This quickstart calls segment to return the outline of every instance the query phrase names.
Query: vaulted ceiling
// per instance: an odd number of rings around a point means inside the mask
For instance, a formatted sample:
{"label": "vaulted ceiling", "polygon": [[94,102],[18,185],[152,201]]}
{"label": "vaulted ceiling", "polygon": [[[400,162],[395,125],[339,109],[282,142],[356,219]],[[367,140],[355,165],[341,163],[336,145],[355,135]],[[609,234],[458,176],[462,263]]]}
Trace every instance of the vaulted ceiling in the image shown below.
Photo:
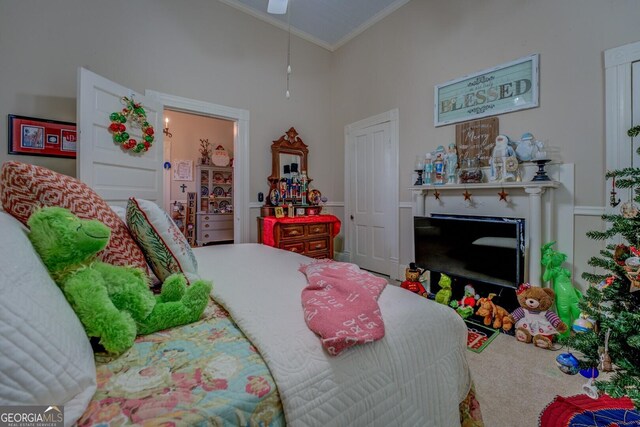
{"label": "vaulted ceiling", "polygon": [[219,0],[222,2],[281,28],[287,31],[289,18],[292,33],[327,49],[333,51],[377,22],[411,0],[289,0],[289,15],[273,15],[267,13],[268,0]]}

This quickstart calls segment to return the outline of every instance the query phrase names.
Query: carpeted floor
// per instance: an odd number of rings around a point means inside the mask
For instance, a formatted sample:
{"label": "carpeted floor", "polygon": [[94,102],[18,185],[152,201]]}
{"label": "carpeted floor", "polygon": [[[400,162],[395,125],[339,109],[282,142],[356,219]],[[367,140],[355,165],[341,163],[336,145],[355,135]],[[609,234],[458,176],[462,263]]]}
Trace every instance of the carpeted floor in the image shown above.
{"label": "carpeted floor", "polygon": [[511,336],[500,334],[481,353],[467,352],[467,358],[472,374],[486,427],[538,427],[538,418],[544,407],[552,401],[556,395],[567,396],[579,394],[586,379],[580,375],[571,376],[564,374],[556,367],[555,357],[566,350],[553,351],[545,350],[521,343]]}

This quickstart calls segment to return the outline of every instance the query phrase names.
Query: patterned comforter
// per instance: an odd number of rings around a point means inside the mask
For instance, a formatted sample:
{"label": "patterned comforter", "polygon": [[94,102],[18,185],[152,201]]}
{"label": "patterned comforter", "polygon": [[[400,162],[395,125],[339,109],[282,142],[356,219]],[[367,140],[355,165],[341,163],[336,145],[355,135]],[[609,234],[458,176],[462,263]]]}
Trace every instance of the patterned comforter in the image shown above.
{"label": "patterned comforter", "polygon": [[165,425],[174,426],[249,425],[280,426],[285,424],[282,406],[274,381],[262,357],[232,321],[227,312],[215,302],[211,302],[202,320],[196,323],[140,337],[129,351],[116,359],[97,356],[97,377],[98,389],[85,413],[78,422],[79,426]]}

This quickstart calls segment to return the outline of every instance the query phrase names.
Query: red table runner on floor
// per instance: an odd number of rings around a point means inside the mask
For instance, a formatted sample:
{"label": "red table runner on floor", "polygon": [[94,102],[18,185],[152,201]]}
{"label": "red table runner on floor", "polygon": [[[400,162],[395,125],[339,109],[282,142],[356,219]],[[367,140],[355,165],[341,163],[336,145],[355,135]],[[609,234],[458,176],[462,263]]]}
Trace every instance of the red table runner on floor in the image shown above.
{"label": "red table runner on floor", "polygon": [[283,218],[269,217],[265,217],[263,222],[262,239],[263,244],[270,246],[275,246],[274,236],[273,231],[276,223],[287,224],[297,224],[320,223],[333,223],[333,230],[332,237],[335,237],[339,233],[341,226],[341,222],[335,215],[315,215],[311,216],[307,216],[291,218],[287,217]]}

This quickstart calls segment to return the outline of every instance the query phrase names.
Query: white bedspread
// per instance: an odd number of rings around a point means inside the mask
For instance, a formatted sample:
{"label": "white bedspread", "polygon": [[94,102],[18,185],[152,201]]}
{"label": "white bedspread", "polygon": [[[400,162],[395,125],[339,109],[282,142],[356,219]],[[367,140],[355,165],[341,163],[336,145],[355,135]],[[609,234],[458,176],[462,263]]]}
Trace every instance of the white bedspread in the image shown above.
{"label": "white bedspread", "polygon": [[279,390],[288,426],[460,426],[458,405],[470,388],[470,377],[466,360],[466,326],[453,310],[394,286],[387,286],[379,300],[386,331],[385,337],[377,342],[354,347],[333,358],[324,351],[318,338],[305,324],[301,303],[301,290],[307,285],[306,278],[298,270],[299,264],[313,262],[310,258],[257,244],[242,244],[204,247],[194,250],[202,277],[214,281],[213,294],[216,300],[227,308],[237,324],[259,350],[270,368]]}

